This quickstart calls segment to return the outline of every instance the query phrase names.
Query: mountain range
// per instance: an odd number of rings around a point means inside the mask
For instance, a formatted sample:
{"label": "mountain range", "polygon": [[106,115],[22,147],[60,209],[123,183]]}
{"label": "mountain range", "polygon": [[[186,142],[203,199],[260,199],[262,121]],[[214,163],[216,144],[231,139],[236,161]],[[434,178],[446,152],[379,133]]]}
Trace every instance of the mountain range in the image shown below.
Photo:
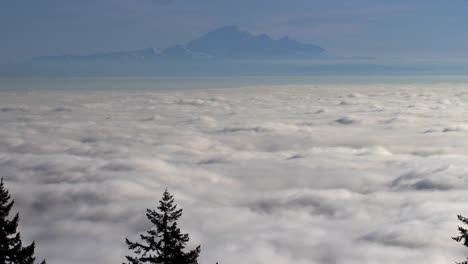
{"label": "mountain range", "polygon": [[[259,76],[284,76],[339,75],[348,74],[353,75],[412,74],[430,74],[447,71],[428,67],[411,67],[390,62],[381,62],[369,57],[336,57],[328,55],[325,49],[313,44],[305,44],[287,37],[273,38],[265,34],[255,34],[242,30],[235,26],[224,26],[206,33],[182,45],[177,45],[161,50],[151,48],[128,51],[120,51],[82,55],[75,55],[41,56],[19,63],[8,65],[0,65],[0,76],[246,76],[250,75]],[[458,73],[468,71],[457,69]]]}
{"label": "mountain range", "polygon": [[175,60],[219,59],[304,59],[323,58],[327,57],[325,49],[313,44],[305,44],[286,37],[275,39],[265,34],[255,35],[249,32],[240,30],[237,26],[225,26],[211,31],[183,45],[176,45],[160,51],[157,51],[152,48],[130,51],[123,51],[103,53],[99,53],[87,55],[69,55],[47,56],[36,57],[31,60],[34,62],[85,62],[93,61],[97,62],[134,61]]}

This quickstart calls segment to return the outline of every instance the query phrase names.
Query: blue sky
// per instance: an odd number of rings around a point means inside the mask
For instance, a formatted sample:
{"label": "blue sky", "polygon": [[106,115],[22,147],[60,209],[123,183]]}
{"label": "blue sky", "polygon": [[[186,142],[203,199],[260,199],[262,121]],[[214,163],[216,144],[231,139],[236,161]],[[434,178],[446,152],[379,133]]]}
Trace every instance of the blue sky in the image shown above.
{"label": "blue sky", "polygon": [[304,0],[98,0],[0,0],[0,62],[8,62],[21,60],[40,55],[51,55],[72,53],[83,54],[106,51],[139,49],[148,47],[163,48],[188,41],[212,29],[228,24],[257,33],[266,33],[275,37],[287,35],[303,42],[318,44],[334,55],[356,55],[382,57],[447,58],[468,57],[468,1],[460,0],[443,1],[439,0],[391,0],[330,0],[326,1]]}

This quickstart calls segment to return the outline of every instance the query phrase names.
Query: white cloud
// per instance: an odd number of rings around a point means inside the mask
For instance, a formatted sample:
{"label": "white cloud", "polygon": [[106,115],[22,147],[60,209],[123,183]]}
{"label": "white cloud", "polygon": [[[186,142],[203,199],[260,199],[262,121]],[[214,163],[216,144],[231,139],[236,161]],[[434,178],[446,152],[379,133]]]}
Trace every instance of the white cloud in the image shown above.
{"label": "white cloud", "polygon": [[449,238],[456,234],[456,213],[468,214],[465,191],[468,187],[467,172],[468,140],[465,110],[468,94],[464,85],[405,85],[387,84],[355,86],[327,84],[310,86],[254,87],[216,90],[144,91],[0,91],[0,171],[17,202],[15,209],[20,211],[22,235],[29,240],[36,240],[39,256],[47,256],[49,263],[113,263],[121,261],[128,252],[123,242],[125,237],[134,237],[146,228],[145,209],[155,207],[165,187],[169,188],[184,211],[181,223],[184,231],[191,234],[192,244],[202,244],[201,263],[318,263],[448,263],[463,259],[467,252]]}

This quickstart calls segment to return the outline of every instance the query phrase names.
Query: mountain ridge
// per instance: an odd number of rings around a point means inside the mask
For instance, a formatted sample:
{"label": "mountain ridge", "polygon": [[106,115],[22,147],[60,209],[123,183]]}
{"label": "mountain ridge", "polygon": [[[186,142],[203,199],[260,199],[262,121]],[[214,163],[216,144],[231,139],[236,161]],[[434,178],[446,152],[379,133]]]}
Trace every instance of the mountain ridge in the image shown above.
{"label": "mountain ridge", "polygon": [[317,57],[325,54],[325,49],[313,44],[304,44],[286,37],[278,39],[274,39],[265,34],[255,35],[249,32],[240,30],[235,26],[223,26],[223,27],[213,30],[186,44],[187,49],[199,53],[210,54],[215,57],[227,58],[238,57],[247,57],[252,58],[263,57],[267,58],[286,57]]}
{"label": "mountain ridge", "polygon": [[89,59],[96,60],[102,59],[103,60],[110,60],[133,59],[142,60],[156,56],[157,56],[157,52],[152,48],[148,48],[144,49],[141,49],[129,51],[121,51],[103,52],[84,55],[69,54],[61,55],[40,56],[30,59],[34,62],[49,61],[59,61],[63,60],[67,61],[76,60],[81,60],[85,61]]}
{"label": "mountain ridge", "polygon": [[210,31],[184,44],[174,45],[159,52],[151,48],[128,51],[121,51],[97,53],[86,55],[75,55],[73,54],[35,57],[30,60],[33,62],[86,62],[93,61],[97,62],[134,61],[175,60],[214,59],[300,59],[323,58],[327,57],[325,48],[312,44],[305,44],[290,38],[286,36],[278,39],[275,39],[265,34],[255,35],[247,31],[240,30],[237,26],[227,25]]}

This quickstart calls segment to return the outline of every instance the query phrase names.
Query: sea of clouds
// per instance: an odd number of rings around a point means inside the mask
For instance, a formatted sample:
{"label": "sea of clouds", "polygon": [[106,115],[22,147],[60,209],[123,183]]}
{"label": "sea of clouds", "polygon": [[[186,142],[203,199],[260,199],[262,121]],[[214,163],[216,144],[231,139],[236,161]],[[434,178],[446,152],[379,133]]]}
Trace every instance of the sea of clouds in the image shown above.
{"label": "sea of clouds", "polygon": [[149,227],[145,214],[145,208],[155,208],[165,188],[175,195],[176,201],[184,210],[180,223],[182,230],[190,234],[190,247],[202,244],[200,263],[240,264],[275,264],[452,263],[468,257],[468,250],[450,239],[457,234],[457,213],[468,214],[468,84],[408,84],[262,86],[228,89],[160,90],[81,90],[0,91],[0,172],[16,202],[14,210],[20,212],[22,234],[25,240],[37,242],[37,254],[52,264],[121,263],[129,252],[124,243],[125,236],[134,240]]}

